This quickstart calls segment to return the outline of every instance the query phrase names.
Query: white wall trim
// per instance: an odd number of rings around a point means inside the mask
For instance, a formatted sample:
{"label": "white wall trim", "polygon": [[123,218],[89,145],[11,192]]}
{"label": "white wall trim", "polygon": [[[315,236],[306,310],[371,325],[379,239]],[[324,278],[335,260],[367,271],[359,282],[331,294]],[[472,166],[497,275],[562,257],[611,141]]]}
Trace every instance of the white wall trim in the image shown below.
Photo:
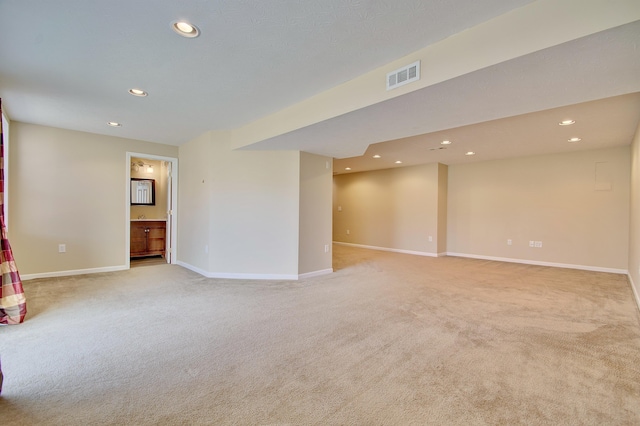
{"label": "white wall trim", "polygon": [[106,267],[74,270],[60,271],[42,273],[30,274],[21,275],[20,277],[23,281],[41,278],[45,278],[60,277],[78,275],[90,274],[99,273],[120,271],[129,269],[129,267],[125,265],[120,265],[118,266]]}
{"label": "white wall trim", "polygon": [[294,274],[257,274],[235,273],[224,273],[210,272],[181,261],[177,261],[176,263],[181,266],[193,271],[208,278],[234,279],[257,280],[298,280],[299,276]]}
{"label": "white wall trim", "polygon": [[635,284],[632,278],[630,273],[627,273],[627,276],[633,292],[638,309],[640,310],[640,295],[639,295],[637,290],[636,289]]}
{"label": "white wall trim", "polygon": [[414,255],[430,257],[440,257],[446,255],[446,253],[434,253],[418,251],[407,250],[391,248],[382,247],[365,245],[349,243],[333,241],[334,244],[339,245],[361,248],[369,249],[374,250],[391,252]]}
{"label": "white wall trim", "polygon": [[628,271],[624,269],[607,268],[583,265],[566,264],[560,263],[537,261],[522,259],[518,259],[498,257],[478,255],[451,252],[447,252],[447,256],[451,256],[469,258],[487,260],[533,265],[553,267],[574,269],[598,272],[602,272],[620,274],[628,274]]}
{"label": "white wall trim", "polygon": [[298,279],[305,279],[320,276],[329,274],[333,273],[333,268],[327,268],[329,269],[320,270],[306,273],[298,275]]}

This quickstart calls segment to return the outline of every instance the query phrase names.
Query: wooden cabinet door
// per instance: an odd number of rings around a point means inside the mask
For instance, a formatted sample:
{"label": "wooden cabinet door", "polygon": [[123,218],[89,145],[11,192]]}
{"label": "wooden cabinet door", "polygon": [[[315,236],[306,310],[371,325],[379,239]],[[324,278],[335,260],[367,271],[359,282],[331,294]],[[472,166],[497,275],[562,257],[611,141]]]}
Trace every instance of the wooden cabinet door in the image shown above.
{"label": "wooden cabinet door", "polygon": [[147,250],[147,238],[146,227],[144,223],[138,222],[132,222],[130,229],[130,256],[136,256],[145,255]]}
{"label": "wooden cabinet door", "polygon": [[148,226],[147,241],[147,252],[152,255],[156,255],[159,254],[164,255],[165,249],[165,233],[166,225],[163,221],[162,223],[153,223]]}

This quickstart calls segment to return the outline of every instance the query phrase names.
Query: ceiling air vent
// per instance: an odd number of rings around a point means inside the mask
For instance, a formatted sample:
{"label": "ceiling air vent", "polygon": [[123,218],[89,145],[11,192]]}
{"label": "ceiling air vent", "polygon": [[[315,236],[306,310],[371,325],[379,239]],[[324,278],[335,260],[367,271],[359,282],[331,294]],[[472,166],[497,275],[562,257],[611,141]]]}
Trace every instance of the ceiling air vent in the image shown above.
{"label": "ceiling air vent", "polygon": [[396,70],[387,74],[387,90],[390,90],[420,79],[420,61],[416,62]]}

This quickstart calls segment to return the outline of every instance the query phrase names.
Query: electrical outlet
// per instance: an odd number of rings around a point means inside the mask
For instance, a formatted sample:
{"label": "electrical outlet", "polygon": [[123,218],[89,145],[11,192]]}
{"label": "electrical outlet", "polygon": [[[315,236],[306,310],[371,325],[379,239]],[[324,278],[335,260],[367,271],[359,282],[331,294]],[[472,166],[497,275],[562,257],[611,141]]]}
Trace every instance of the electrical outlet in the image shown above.
{"label": "electrical outlet", "polygon": [[328,244],[324,246],[324,251],[325,253],[329,253],[329,246]]}
{"label": "electrical outlet", "polygon": [[66,251],[66,244],[60,244],[59,243],[58,248],[59,253],[65,253]]}
{"label": "electrical outlet", "polygon": [[431,236],[429,236],[428,239],[429,242],[432,242],[433,241],[433,237]]}
{"label": "electrical outlet", "polygon": [[512,245],[512,241],[511,239],[507,239],[507,245],[511,246]]}
{"label": "electrical outlet", "polygon": [[535,241],[529,241],[529,247],[535,247]]}
{"label": "electrical outlet", "polygon": [[540,241],[535,241],[535,247],[538,248],[542,248],[542,242]]}
{"label": "electrical outlet", "polygon": [[209,248],[208,245],[205,245],[204,250],[206,254],[209,252]]}

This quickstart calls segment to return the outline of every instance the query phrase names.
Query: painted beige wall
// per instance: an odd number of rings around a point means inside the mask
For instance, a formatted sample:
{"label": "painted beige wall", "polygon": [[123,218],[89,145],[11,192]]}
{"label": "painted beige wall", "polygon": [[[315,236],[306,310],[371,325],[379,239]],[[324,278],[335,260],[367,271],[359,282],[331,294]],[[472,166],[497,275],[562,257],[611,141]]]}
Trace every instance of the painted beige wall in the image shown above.
{"label": "painted beige wall", "polygon": [[297,274],[298,267],[299,153],[294,151],[272,152],[232,151],[230,137],[213,139],[212,175],[211,240],[214,249],[210,251],[210,271],[251,274]]}
{"label": "painted beige wall", "polygon": [[[520,158],[449,166],[448,224],[448,252],[504,258],[623,270],[628,268],[630,153],[629,146],[609,149]],[[605,179],[611,183],[611,190],[596,190],[596,180],[602,183]],[[543,241],[543,248],[529,248],[529,240]],[[600,163],[600,174],[596,177],[596,163]],[[513,245],[507,246],[507,239],[512,239]]]}
{"label": "painted beige wall", "polygon": [[166,220],[167,216],[168,188],[168,173],[167,168],[163,161],[157,160],[145,159],[132,157],[132,161],[142,161],[146,164],[151,164],[154,172],[148,173],[145,168],[139,168],[139,170],[131,169],[131,178],[155,179],[155,205],[151,206],[145,206],[133,205],[130,209],[130,218],[135,219],[142,215],[147,219],[161,219]]}
{"label": "painted beige wall", "polygon": [[[178,243],[180,261],[200,269],[206,274],[217,276],[226,274],[238,277],[247,276],[265,277],[271,275],[298,275],[300,154],[294,151],[276,152],[232,151],[230,134],[226,132],[209,132],[180,147],[180,164],[179,195],[180,217]],[[208,245],[208,255],[204,250]]]}
{"label": "painted beige wall", "polygon": [[[438,253],[439,169],[438,163],[424,165],[334,176],[334,216],[333,233],[334,241],[369,246],[434,254]],[[432,236],[432,242],[428,241],[428,236]]]}
{"label": "painted beige wall", "polygon": [[[10,187],[11,199],[9,206],[11,220],[10,239],[21,275],[42,274],[98,268],[124,267],[128,254],[125,239],[126,211],[129,207],[126,197],[126,174],[128,166],[125,152],[130,151],[177,158],[178,147],[23,123],[13,121],[11,125]],[[66,244],[67,253],[57,253],[60,242]]]}
{"label": "painted beige wall", "polygon": [[636,299],[640,307],[640,124],[639,124],[634,137],[631,147],[631,181],[630,188],[631,200],[630,205],[629,260],[628,269],[630,277],[634,286]]}
{"label": "painted beige wall", "polygon": [[177,260],[185,262],[197,268],[205,271],[209,271],[209,256],[206,250],[210,243],[211,175],[211,160],[213,156],[212,133],[208,132],[179,147],[179,159],[180,163],[178,181],[178,217]]}
{"label": "painted beige wall", "polygon": [[448,204],[448,166],[443,164],[438,164],[438,201],[437,224],[438,228],[437,235],[437,253],[440,255],[444,255],[447,250],[447,226]]}
{"label": "painted beige wall", "polygon": [[[298,273],[301,274],[332,269],[332,252],[331,248],[332,232],[332,158],[301,152],[300,157],[300,205],[299,216],[300,226],[298,251],[299,255]],[[325,245],[328,246],[329,251],[325,253]]]}

